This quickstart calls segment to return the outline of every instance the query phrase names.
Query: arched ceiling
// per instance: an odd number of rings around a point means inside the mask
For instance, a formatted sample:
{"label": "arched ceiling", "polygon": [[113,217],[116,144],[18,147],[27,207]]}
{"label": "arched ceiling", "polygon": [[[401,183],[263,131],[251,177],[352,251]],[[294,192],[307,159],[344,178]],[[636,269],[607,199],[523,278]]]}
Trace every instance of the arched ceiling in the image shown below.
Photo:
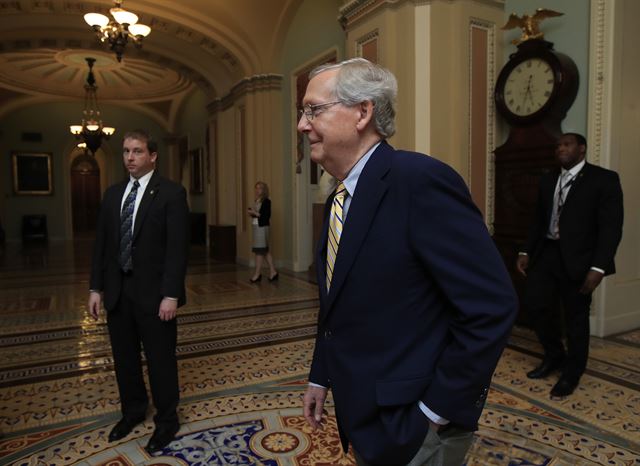
{"label": "arched ceiling", "polygon": [[114,6],[113,0],[80,1],[68,0],[0,0],[0,116],[2,107],[9,99],[14,107],[22,100],[26,106],[35,100],[83,99],[83,86],[88,72],[85,57],[97,58],[94,68],[98,87],[98,99],[102,102],[144,107],[144,111],[159,113],[154,116],[169,128],[171,118],[188,92],[196,86],[211,100],[224,95],[243,78],[257,74],[277,72],[280,46],[292,17],[302,0],[124,0],[122,7],[137,14],[140,22],[153,28],[140,50],[130,44],[126,47],[123,60],[120,64],[106,44],[100,43],[91,29],[84,21],[83,15],[88,12],[100,12],[108,16],[108,9]]}
{"label": "arched ceiling", "polygon": [[27,92],[40,95],[50,94],[62,97],[76,98],[84,95],[83,87],[86,82],[88,71],[87,56],[96,59],[93,69],[100,98],[104,100],[124,99],[129,100],[163,100],[188,89],[192,83],[187,77],[174,70],[165,68],[153,62],[135,58],[129,58],[124,62],[118,62],[114,54],[107,51],[92,50],[79,48],[62,50],[39,48],[37,49],[16,51],[0,54],[0,81],[6,87],[19,92]]}

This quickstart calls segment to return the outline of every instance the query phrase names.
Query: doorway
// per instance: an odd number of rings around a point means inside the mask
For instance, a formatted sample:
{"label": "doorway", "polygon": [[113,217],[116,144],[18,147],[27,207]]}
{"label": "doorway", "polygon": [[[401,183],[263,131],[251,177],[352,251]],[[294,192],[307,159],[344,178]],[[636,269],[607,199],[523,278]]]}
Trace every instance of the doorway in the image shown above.
{"label": "doorway", "polygon": [[92,235],[96,229],[97,219],[100,202],[100,168],[94,157],[85,152],[74,159],[71,166],[71,181],[72,221],[74,237],[79,237]]}

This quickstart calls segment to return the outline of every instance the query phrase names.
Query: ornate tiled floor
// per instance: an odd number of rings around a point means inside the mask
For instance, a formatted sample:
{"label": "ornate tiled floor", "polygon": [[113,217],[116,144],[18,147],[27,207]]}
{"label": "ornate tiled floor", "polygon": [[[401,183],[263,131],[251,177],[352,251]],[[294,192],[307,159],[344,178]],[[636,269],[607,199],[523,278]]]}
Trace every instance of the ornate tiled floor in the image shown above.
{"label": "ornate tiled floor", "polygon": [[[104,320],[95,322],[85,314],[88,282],[88,243],[58,243],[26,250],[10,245],[0,253],[0,433],[0,465],[276,465],[354,465],[353,458],[341,452],[333,417],[323,431],[311,432],[302,419],[301,401],[312,348],[317,306],[315,285],[296,275],[281,273],[278,283],[249,284],[247,268],[210,262],[203,248],[193,248],[187,283],[189,305],[179,310],[179,364],[181,391],[180,417],[182,426],[177,438],[162,452],[150,457],[143,448],[153,428],[151,417],[126,438],[115,444],[108,444],[105,437],[118,417],[119,403]],[[493,387],[466,464],[471,465],[640,465],[640,330],[606,339],[592,339],[589,369],[575,395],[564,399],[550,399],[549,391],[554,380],[532,381],[524,373],[538,362],[540,349],[533,335],[525,329],[516,328],[494,376]]]}

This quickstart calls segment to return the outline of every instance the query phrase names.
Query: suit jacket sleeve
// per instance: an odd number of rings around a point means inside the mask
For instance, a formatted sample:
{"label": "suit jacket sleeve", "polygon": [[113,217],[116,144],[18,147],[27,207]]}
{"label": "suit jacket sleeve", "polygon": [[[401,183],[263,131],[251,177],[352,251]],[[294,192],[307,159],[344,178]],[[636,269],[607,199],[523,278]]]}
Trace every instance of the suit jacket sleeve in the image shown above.
{"label": "suit jacket sleeve", "polygon": [[[325,351],[323,347],[325,341],[318,333],[316,337],[313,357],[309,377],[309,381],[326,387],[330,387],[330,381],[324,357]],[[325,272],[321,270],[325,265],[326,250],[322,248],[323,241],[321,239],[318,243],[316,253],[316,275],[319,280],[325,280]],[[326,238],[327,226],[334,195],[330,195],[325,204],[323,218],[323,233]],[[320,290],[325,289],[319,284]]]}
{"label": "suit jacket sleeve", "polygon": [[322,347],[324,343],[324,339],[316,336],[314,351],[309,378],[309,381],[328,388],[330,387],[330,382],[325,362],[323,358],[325,352]]}
{"label": "suit jacket sleeve", "polygon": [[164,269],[162,281],[161,294],[166,297],[184,297],[184,282],[186,273],[189,241],[189,210],[186,199],[186,191],[181,185],[179,187],[169,200],[166,207],[166,243],[164,249],[165,252]]}
{"label": "suit jacket sleeve", "polygon": [[106,222],[108,198],[108,191],[104,198],[99,211],[96,233],[96,236],[93,249],[92,262],[90,281],[90,290],[102,291],[104,286],[104,276],[106,243]]}
{"label": "suit jacket sleeve", "polygon": [[448,313],[450,338],[443,346],[435,366],[432,380],[421,400],[435,413],[455,423],[470,427],[475,426],[486,399],[492,375],[509,335],[517,313],[517,300],[505,266],[488,232],[480,213],[474,204],[462,179],[449,166],[437,163],[426,172],[412,178],[410,216],[410,242],[423,263],[427,272],[443,293],[444,304],[440,312]]}
{"label": "suit jacket sleeve", "polygon": [[606,178],[602,184],[602,193],[600,197],[598,206],[594,206],[597,210],[598,231],[597,242],[591,265],[606,270],[613,261],[617,248],[622,236],[622,230],[624,213],[623,204],[623,194],[618,174],[611,171],[605,172]]}

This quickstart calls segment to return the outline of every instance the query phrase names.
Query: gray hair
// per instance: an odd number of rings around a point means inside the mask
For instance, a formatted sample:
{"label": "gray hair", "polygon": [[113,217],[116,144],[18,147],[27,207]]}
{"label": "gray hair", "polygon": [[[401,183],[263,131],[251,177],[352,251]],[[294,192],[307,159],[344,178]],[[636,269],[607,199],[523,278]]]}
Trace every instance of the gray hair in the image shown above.
{"label": "gray hair", "polygon": [[373,103],[373,120],[377,131],[383,138],[390,138],[395,132],[395,104],[397,93],[397,81],[394,75],[388,70],[363,58],[354,58],[335,64],[328,64],[322,65],[312,70],[309,76],[310,79],[323,72],[331,70],[338,69],[334,91],[337,99],[346,106],[353,106],[368,100]]}

